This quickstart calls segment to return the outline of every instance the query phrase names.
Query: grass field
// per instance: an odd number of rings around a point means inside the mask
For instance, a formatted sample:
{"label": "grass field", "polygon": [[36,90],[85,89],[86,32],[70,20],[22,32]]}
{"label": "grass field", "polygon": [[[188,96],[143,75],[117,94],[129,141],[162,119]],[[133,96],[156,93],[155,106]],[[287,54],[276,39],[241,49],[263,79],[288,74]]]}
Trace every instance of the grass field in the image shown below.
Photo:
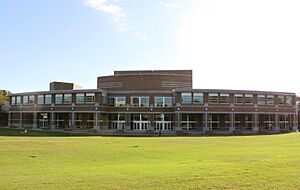
{"label": "grass field", "polygon": [[48,189],[65,189],[177,189],[285,189],[300,189],[300,133],[263,136],[217,137],[104,137],[93,136],[67,137],[0,136],[0,189],[10,190],[15,189]]}

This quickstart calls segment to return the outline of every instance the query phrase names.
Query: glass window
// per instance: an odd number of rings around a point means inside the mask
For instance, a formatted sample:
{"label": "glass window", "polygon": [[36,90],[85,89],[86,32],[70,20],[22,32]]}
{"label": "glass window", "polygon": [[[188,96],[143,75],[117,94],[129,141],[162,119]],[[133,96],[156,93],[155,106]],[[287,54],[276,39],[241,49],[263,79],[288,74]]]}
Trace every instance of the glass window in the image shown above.
{"label": "glass window", "polygon": [[34,104],[35,103],[35,99],[34,95],[30,95],[28,98],[28,104]]}
{"label": "glass window", "polygon": [[55,104],[62,104],[62,99],[63,95],[61,94],[56,94],[55,97]]}
{"label": "glass window", "polygon": [[244,99],[243,94],[235,94],[235,104],[243,104],[244,103]]}
{"label": "glass window", "polygon": [[209,93],[209,103],[217,104],[218,102],[218,93]]}
{"label": "glass window", "polygon": [[193,102],[196,103],[203,103],[203,93],[194,93],[193,96]]}
{"label": "glass window", "polygon": [[12,96],[14,97],[11,97],[11,105],[16,105],[16,97]]}
{"label": "glass window", "polygon": [[292,98],[294,97],[290,96],[286,96],[286,104],[290,106],[292,105]]}
{"label": "glass window", "polygon": [[17,96],[16,99],[16,105],[20,105],[21,103],[21,96]]}
{"label": "glass window", "polygon": [[230,100],[229,99],[229,94],[220,94],[220,103],[223,104],[229,104]]}
{"label": "glass window", "polygon": [[257,99],[257,103],[260,105],[265,105],[265,95],[258,95]]}
{"label": "glass window", "polygon": [[44,95],[38,95],[38,97],[37,104],[41,104],[39,105],[44,104]]}
{"label": "glass window", "polygon": [[267,105],[273,105],[274,103],[274,96],[272,95],[267,95]]}
{"label": "glass window", "polygon": [[164,105],[164,98],[162,97],[155,97],[155,107],[163,107]]}
{"label": "glass window", "polygon": [[139,97],[131,97],[131,105],[135,107],[139,107]]}
{"label": "glass window", "polygon": [[149,105],[149,97],[140,97],[140,101],[141,99],[140,103],[140,107],[148,107]]}
{"label": "glass window", "polygon": [[245,104],[253,104],[253,95],[251,94],[245,94],[244,100]]}
{"label": "glass window", "polygon": [[164,107],[171,107],[172,105],[172,99],[173,101],[172,97],[164,97]]}
{"label": "glass window", "polygon": [[86,96],[86,103],[95,103],[95,94],[93,93],[87,93]]}
{"label": "glass window", "polygon": [[64,104],[71,104],[72,102],[72,94],[64,94]]}
{"label": "glass window", "polygon": [[144,114],[141,114],[141,121],[148,121],[148,115]]}
{"label": "glass window", "polygon": [[29,96],[23,96],[23,105],[25,105],[29,104],[28,97]]}
{"label": "glass window", "polygon": [[108,104],[108,98],[107,93],[103,92],[99,94],[99,99],[101,103],[105,105],[106,104]]}
{"label": "glass window", "polygon": [[45,104],[52,104],[52,95],[48,94],[49,95],[45,95]]}
{"label": "glass window", "polygon": [[280,105],[284,105],[285,103],[285,96],[278,96],[278,104]]}
{"label": "glass window", "polygon": [[114,97],[114,106],[117,107],[124,107],[126,103],[126,97]]}
{"label": "glass window", "polygon": [[148,107],[149,105],[149,97],[131,97],[131,106],[140,107]]}
{"label": "glass window", "polygon": [[76,95],[76,104],[84,104],[84,93],[79,93],[77,94]]}
{"label": "glass window", "polygon": [[155,97],[154,99],[154,103],[155,107],[171,107],[172,105],[172,97]]}
{"label": "glass window", "polygon": [[192,103],[192,97],[191,93],[181,93],[181,102],[184,103]]}

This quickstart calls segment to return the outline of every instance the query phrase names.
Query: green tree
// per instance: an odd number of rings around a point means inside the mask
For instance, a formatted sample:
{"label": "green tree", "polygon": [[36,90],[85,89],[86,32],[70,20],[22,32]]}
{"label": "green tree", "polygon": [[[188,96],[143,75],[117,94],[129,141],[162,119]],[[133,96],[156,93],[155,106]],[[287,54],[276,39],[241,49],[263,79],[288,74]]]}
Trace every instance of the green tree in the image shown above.
{"label": "green tree", "polygon": [[9,95],[11,94],[10,91],[4,90],[0,90],[0,105],[4,105],[9,99]]}

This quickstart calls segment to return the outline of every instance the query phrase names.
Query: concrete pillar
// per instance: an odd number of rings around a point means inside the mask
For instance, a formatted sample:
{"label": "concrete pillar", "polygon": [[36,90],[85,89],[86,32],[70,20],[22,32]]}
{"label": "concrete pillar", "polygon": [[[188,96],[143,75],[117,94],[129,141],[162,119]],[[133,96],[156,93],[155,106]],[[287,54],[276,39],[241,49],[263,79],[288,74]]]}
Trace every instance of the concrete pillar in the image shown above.
{"label": "concrete pillar", "polygon": [[38,128],[37,121],[37,112],[34,112],[33,115],[33,129],[37,129]]}
{"label": "concrete pillar", "polygon": [[127,131],[131,130],[131,120],[130,115],[131,114],[127,113],[125,115],[125,131]]}
{"label": "concrete pillar", "polygon": [[98,120],[99,114],[98,112],[95,112],[94,117],[95,115],[94,120],[94,130],[99,131],[100,129],[98,121],[99,119]]}
{"label": "concrete pillar", "polygon": [[204,113],[204,117],[203,121],[204,119],[204,124],[203,131],[204,133],[208,131],[209,131],[208,124],[208,113],[206,113],[208,112]]}
{"label": "concrete pillar", "polygon": [[56,128],[54,120],[55,113],[53,112],[51,112],[50,116],[51,114],[50,119],[50,126],[51,130],[54,130]]}
{"label": "concrete pillar", "polygon": [[8,127],[11,127],[11,112],[9,112],[8,115]]}
{"label": "concrete pillar", "polygon": [[277,112],[275,115],[275,129],[273,129],[277,132],[280,132],[279,119],[279,115]]}
{"label": "concrete pillar", "polygon": [[150,125],[149,126],[149,130],[154,131],[154,125],[155,127],[154,119],[154,115],[152,112],[150,116],[149,114],[149,121]]}
{"label": "concrete pillar", "polygon": [[76,123],[75,116],[75,112],[72,112],[71,121],[71,127],[72,129],[76,129]]}
{"label": "concrete pillar", "polygon": [[296,132],[298,130],[297,121],[297,115],[295,114],[293,114],[293,132]]}
{"label": "concrete pillar", "polygon": [[22,123],[23,123],[22,119],[23,120],[22,116],[22,112],[20,112],[19,121],[19,128],[22,128],[23,127]]}
{"label": "concrete pillar", "polygon": [[182,131],[181,120],[182,115],[178,110],[176,114],[177,116],[176,120],[177,118],[177,122],[176,131]]}
{"label": "concrete pillar", "polygon": [[234,118],[235,114],[234,113],[230,113],[230,123],[229,132],[232,133],[234,132],[235,128],[235,116]]}
{"label": "concrete pillar", "polygon": [[253,130],[256,134],[259,130],[258,119],[258,115],[256,112],[254,115],[254,123]]}

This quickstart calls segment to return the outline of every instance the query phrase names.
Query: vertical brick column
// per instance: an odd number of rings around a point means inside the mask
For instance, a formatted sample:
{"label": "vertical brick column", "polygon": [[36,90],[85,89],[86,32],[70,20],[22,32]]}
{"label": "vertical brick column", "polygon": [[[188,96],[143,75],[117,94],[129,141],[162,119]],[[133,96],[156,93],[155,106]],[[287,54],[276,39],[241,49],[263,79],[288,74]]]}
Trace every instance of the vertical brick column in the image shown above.
{"label": "vertical brick column", "polygon": [[50,126],[51,130],[54,130],[56,128],[54,120],[55,113],[53,111],[51,112],[50,121]]}
{"label": "vertical brick column", "polygon": [[19,121],[19,127],[17,128],[22,128],[24,126],[22,125],[23,121],[22,122],[23,118],[22,119],[23,116],[21,111],[20,110]]}
{"label": "vertical brick column", "polygon": [[275,129],[273,129],[277,132],[280,132],[279,119],[279,115],[277,112],[275,115]]}
{"label": "vertical brick column", "polygon": [[33,129],[37,129],[38,125],[37,127],[37,112],[34,112],[33,115]]}
{"label": "vertical brick column", "polygon": [[254,121],[253,132],[257,133],[259,130],[258,119],[258,115],[256,112],[254,115]]}
{"label": "vertical brick column", "polygon": [[130,131],[131,129],[131,120],[130,113],[126,113],[125,116],[125,131]]}
{"label": "vertical brick column", "polygon": [[206,111],[203,115],[204,118],[203,119],[204,122],[203,133],[207,133],[205,132],[209,131],[208,124],[208,114]]}
{"label": "vertical brick column", "polygon": [[72,129],[76,129],[76,125],[75,116],[76,116],[74,110],[71,115],[72,115],[71,118],[71,127]]}
{"label": "vertical brick column", "polygon": [[232,133],[234,132],[235,128],[235,114],[234,113],[230,113],[230,123],[229,132]]}
{"label": "vertical brick column", "polygon": [[180,109],[175,112],[176,125],[175,130],[177,131],[181,131],[182,129],[181,122],[182,114],[180,113]]}
{"label": "vertical brick column", "polygon": [[98,121],[99,115],[100,114],[96,111],[94,114],[94,130],[99,131],[100,129]]}

